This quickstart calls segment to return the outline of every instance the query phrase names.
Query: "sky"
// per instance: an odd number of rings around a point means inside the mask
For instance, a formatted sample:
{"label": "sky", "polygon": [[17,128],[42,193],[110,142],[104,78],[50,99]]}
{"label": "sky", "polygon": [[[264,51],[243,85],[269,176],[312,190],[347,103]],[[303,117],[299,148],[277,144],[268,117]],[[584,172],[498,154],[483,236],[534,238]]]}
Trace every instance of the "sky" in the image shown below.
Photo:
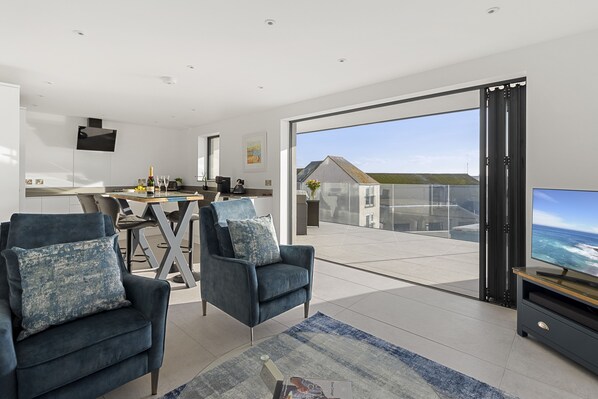
{"label": "sky", "polygon": [[588,191],[564,190],[534,189],[533,194],[533,224],[537,224],[541,225],[594,233],[598,233],[598,192]]}
{"label": "sky", "polygon": [[468,173],[472,176],[479,176],[479,110],[472,110],[351,127],[297,135],[297,168],[305,167],[311,161],[323,160],[327,155],[342,156],[366,173]]}

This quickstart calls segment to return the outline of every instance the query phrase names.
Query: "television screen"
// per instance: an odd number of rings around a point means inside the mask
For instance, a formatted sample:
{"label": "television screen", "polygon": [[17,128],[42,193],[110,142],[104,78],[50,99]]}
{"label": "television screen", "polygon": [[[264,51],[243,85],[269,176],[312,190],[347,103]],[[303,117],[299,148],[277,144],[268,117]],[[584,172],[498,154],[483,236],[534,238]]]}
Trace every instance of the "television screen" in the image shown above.
{"label": "television screen", "polygon": [[117,131],[115,130],[92,127],[79,126],[76,149],[81,150],[104,151],[113,152],[115,148],[116,135]]}
{"label": "television screen", "polygon": [[562,190],[556,189],[533,189],[532,246],[532,258],[542,261],[567,269],[584,273],[598,277],[598,192],[592,191]]}

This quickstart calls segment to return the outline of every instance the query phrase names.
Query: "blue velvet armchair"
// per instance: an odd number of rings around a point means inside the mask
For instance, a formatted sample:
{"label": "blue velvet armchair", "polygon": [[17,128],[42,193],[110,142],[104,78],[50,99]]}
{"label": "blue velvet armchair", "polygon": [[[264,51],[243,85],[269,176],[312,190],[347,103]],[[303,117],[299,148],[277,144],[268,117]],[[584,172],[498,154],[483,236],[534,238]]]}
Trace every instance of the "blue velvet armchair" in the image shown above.
{"label": "blue velvet armchair", "polygon": [[[127,382],[151,372],[152,394],[156,394],[159,370],[163,360],[166,320],[170,289],[168,282],[127,274],[117,243],[115,247],[123,275],[123,283],[127,298],[133,306],[106,311],[55,326],[20,341],[14,340],[19,331],[9,305],[9,292],[5,260],[0,255],[0,399],[55,398],[96,398]],[[95,214],[50,215],[14,214],[10,221],[0,225],[0,250],[16,246],[28,249],[49,245],[94,239],[115,234],[113,224],[107,216]]]}
{"label": "blue velvet armchair", "polygon": [[253,344],[253,327],[299,305],[304,304],[304,317],[308,316],[312,290],[314,259],[314,248],[310,246],[292,245],[279,245],[282,262],[261,266],[257,266],[249,261],[235,258],[227,226],[227,219],[247,219],[257,216],[252,202],[248,199],[213,202],[210,206],[200,208],[201,280],[201,292],[203,315],[206,315],[207,303],[214,305],[250,328],[250,337]]}

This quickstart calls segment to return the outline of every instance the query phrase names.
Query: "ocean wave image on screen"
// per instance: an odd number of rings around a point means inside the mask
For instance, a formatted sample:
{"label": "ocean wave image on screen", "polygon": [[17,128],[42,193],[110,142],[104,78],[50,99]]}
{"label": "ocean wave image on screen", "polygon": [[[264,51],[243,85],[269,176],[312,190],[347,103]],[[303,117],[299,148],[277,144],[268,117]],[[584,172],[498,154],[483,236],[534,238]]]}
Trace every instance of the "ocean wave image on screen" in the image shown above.
{"label": "ocean wave image on screen", "polygon": [[533,224],[532,229],[532,257],[541,260],[569,269],[594,275],[598,275],[598,235],[592,233],[562,229],[560,228]]}

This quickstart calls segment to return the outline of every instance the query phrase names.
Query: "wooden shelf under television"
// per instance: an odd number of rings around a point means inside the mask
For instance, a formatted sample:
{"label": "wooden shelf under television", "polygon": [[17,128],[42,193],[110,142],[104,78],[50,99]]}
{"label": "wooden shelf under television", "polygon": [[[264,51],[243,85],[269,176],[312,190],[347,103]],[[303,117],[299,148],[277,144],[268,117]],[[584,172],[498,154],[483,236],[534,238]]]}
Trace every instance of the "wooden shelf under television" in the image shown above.
{"label": "wooden shelf under television", "polygon": [[[520,268],[514,268],[513,272],[525,279],[530,280],[574,298],[594,306],[598,306],[598,288],[593,287],[582,283],[578,283],[553,277],[538,275],[537,271],[544,272],[558,273],[559,269],[553,269],[534,267],[524,267]],[[568,270],[567,275],[592,282],[598,284],[598,278],[570,270]]]}

